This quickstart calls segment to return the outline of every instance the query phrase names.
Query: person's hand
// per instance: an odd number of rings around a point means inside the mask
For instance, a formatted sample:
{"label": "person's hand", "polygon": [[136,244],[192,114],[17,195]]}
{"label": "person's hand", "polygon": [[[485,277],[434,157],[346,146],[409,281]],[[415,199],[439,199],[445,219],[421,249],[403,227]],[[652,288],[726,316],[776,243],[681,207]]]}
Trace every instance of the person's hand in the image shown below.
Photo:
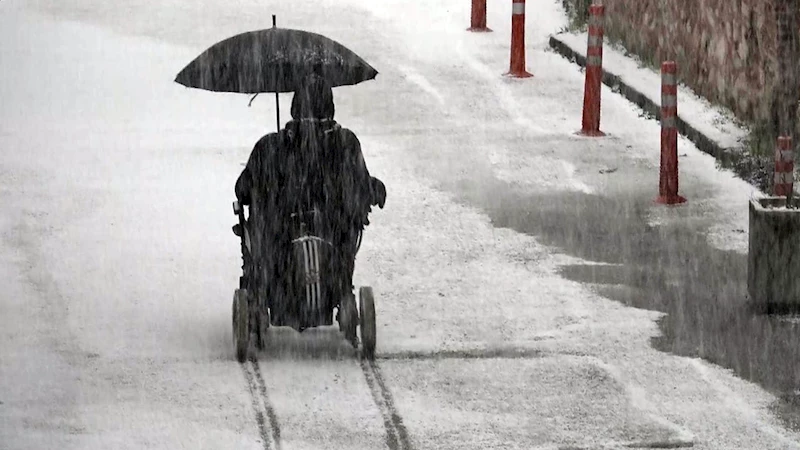
{"label": "person's hand", "polygon": [[379,206],[379,208],[383,209],[385,204],[386,198],[386,189],[384,183],[378,179],[372,176],[371,182],[372,186],[373,198],[372,204]]}

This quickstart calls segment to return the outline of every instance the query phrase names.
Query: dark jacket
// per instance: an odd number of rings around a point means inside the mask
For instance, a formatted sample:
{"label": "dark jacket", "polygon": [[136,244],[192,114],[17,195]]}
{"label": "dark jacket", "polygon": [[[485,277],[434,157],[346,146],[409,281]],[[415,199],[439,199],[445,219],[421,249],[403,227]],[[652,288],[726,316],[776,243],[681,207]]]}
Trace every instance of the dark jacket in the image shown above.
{"label": "dark jacket", "polygon": [[[352,131],[341,127],[333,120],[334,108],[331,88],[320,78],[310,77],[294,96],[291,110],[293,118],[281,132],[267,134],[257,142],[235,186],[236,196],[243,204],[251,204],[251,216],[261,214],[261,225],[266,233],[280,234],[289,215],[312,203],[324,207],[326,220],[343,231],[364,229],[372,205],[383,207],[385,200],[385,188],[382,182],[371,176],[365,164],[359,140]],[[257,193],[257,199],[250,198],[253,192]]]}

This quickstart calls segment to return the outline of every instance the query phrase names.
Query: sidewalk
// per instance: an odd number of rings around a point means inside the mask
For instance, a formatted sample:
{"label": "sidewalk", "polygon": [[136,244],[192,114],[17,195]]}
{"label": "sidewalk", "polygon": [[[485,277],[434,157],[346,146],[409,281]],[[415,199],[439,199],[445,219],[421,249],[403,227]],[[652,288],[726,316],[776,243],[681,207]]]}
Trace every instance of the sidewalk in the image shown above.
{"label": "sidewalk", "polygon": [[[678,116],[677,125],[679,132],[694,144],[697,148],[718,160],[723,170],[733,171],[739,177],[750,183],[760,190],[762,186],[770,186],[771,172],[755,168],[757,162],[747,154],[744,143],[749,131],[732,120],[733,114],[729,109],[713,105],[698,95],[688,86],[681,83],[678,96]],[[659,72],[643,65],[633,57],[626,56],[623,48],[604,42],[603,69],[603,83],[639,107],[651,116],[660,120],[660,95],[661,77]],[[585,68],[587,41],[587,32],[563,32],[549,37],[549,46],[559,54]]]}

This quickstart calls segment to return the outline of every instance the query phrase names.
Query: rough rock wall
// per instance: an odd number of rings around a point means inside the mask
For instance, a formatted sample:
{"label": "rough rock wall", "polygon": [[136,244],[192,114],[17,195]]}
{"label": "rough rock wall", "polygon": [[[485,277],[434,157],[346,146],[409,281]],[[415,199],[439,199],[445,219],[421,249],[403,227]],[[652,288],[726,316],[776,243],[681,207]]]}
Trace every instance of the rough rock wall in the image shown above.
{"label": "rough rock wall", "polygon": [[770,118],[771,102],[779,83],[777,76],[777,55],[776,4],[794,0],[603,0],[606,12],[605,34],[612,40],[618,40],[631,52],[659,65],[662,60],[674,59],[678,62],[679,79],[712,102],[730,107],[739,118],[749,121]]}

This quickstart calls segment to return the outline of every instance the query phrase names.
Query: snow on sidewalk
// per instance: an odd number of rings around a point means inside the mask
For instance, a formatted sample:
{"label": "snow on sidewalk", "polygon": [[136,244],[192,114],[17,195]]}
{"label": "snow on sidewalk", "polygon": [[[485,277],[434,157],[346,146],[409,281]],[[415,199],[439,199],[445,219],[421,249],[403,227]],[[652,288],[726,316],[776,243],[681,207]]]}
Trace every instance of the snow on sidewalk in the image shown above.
{"label": "snow on sidewalk", "polygon": [[[729,170],[718,168],[715,158],[702,152],[684,136],[679,137],[679,154],[687,153],[690,158],[678,160],[682,187],[687,185],[684,179],[686,172],[700,174],[704,180],[711,181],[715,187],[714,213],[716,224],[712,226],[709,238],[712,244],[721,249],[747,253],[747,233],[748,227],[747,202],[752,198],[762,198],[765,193],[737,177]],[[684,84],[679,82],[678,101],[678,119],[686,123],[688,131],[696,138],[707,142],[705,152],[743,152],[743,141],[747,136],[748,130],[734,121],[732,112],[725,108],[713,105]],[[626,55],[619,47],[606,42],[603,51],[603,71],[619,80],[620,84],[627,86],[633,94],[645,96],[643,100],[657,110],[661,96],[661,76],[659,72],[644,66],[635,58]],[[551,36],[551,45],[562,46],[560,53],[568,53],[585,59],[588,34],[584,32],[563,32]],[[654,217],[654,224],[670,220],[667,215],[661,214]],[[685,162],[699,160],[704,167],[700,172],[693,163],[686,166]],[[611,89],[603,85],[604,102]]]}
{"label": "snow on sidewalk", "polygon": [[[726,108],[713,105],[683,83],[679,83],[678,104],[678,116],[683,120],[719,145],[722,149],[739,149],[743,140],[749,131],[734,122],[732,112]],[[626,56],[619,47],[604,41],[603,56],[603,70],[616,76],[629,86],[643,94],[655,104],[660,106],[661,92],[661,74],[645,66],[632,57]],[[562,42],[579,55],[585,57],[588,34],[584,32],[574,32],[570,33],[559,33],[553,37]]]}

